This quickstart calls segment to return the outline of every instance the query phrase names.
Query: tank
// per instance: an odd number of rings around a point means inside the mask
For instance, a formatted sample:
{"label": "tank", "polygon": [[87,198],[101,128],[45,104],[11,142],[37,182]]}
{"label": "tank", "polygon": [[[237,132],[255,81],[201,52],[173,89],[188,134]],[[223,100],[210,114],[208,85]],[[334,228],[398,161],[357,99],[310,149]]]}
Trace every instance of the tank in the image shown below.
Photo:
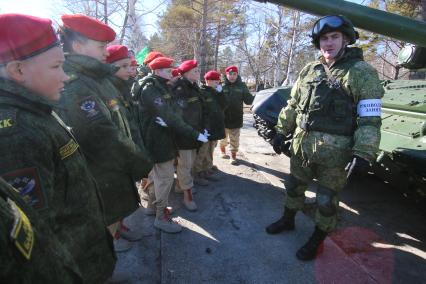
{"label": "tank", "polygon": [[[372,172],[379,177],[401,191],[407,196],[418,202],[425,204],[426,200],[426,80],[388,80],[382,82],[385,92],[382,102],[382,123],[380,149],[377,160],[372,166]],[[257,1],[274,3],[303,11],[315,15],[340,14],[348,17],[356,27],[387,36],[409,43],[401,52],[398,59],[398,65],[412,70],[426,68],[426,23],[353,3],[339,0],[330,1],[324,0],[277,0],[273,1]],[[276,125],[279,111],[286,103],[290,96],[290,87],[279,87],[258,92],[253,103],[252,110],[255,120],[254,125],[261,137],[270,143],[275,133],[274,126]]]}

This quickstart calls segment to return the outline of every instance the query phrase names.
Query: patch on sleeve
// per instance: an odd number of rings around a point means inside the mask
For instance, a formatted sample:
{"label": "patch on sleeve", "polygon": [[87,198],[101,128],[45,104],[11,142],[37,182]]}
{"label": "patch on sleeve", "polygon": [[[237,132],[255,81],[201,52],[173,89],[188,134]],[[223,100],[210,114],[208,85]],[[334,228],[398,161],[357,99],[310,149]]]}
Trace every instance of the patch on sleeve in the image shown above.
{"label": "patch on sleeve", "polygon": [[30,259],[34,243],[34,234],[31,223],[26,215],[12,200],[8,199],[8,203],[13,211],[14,217],[14,222],[13,227],[10,233],[10,236],[17,249],[22,253],[24,257],[28,260]]}
{"label": "patch on sleeve", "polygon": [[36,167],[32,167],[30,168],[26,168],[7,173],[2,176],[9,184],[18,190],[20,195],[27,204],[38,210],[48,208],[47,199],[44,192],[43,192],[38,171]]}
{"label": "patch on sleeve", "polygon": [[16,111],[8,110],[4,110],[0,112],[0,131],[13,128],[16,124]]}
{"label": "patch on sleeve", "polygon": [[63,160],[67,158],[73,154],[78,148],[79,146],[75,140],[74,139],[70,139],[69,142],[60,148],[59,151],[62,160]]}
{"label": "patch on sleeve", "polygon": [[367,99],[363,100],[360,100],[357,106],[357,113],[359,117],[369,117],[376,116],[380,117],[381,115],[381,109],[382,103],[380,99]]}
{"label": "patch on sleeve", "polygon": [[80,110],[85,113],[86,118],[90,120],[94,120],[100,117],[101,117],[102,114],[99,108],[98,104],[94,99],[89,97],[90,98],[86,98],[78,103],[79,105]]}
{"label": "patch on sleeve", "polygon": [[160,97],[158,97],[153,100],[155,101],[153,101],[155,105],[160,107],[164,105],[164,102],[162,98]]}

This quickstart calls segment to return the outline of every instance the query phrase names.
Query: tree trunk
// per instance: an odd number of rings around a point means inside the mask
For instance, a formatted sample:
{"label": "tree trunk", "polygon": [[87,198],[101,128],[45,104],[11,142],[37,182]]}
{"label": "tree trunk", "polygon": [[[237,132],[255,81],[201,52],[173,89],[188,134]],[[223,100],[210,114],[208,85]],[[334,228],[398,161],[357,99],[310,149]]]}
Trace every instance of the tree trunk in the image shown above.
{"label": "tree trunk", "polygon": [[109,25],[108,24],[108,4],[107,0],[105,0],[104,3],[104,20],[105,24]]}
{"label": "tree trunk", "polygon": [[206,42],[207,24],[208,0],[204,0],[203,2],[202,19],[202,26],[200,38],[199,57],[200,65],[200,80],[202,80],[205,73],[206,73],[207,69],[207,61]]}
{"label": "tree trunk", "polygon": [[293,25],[292,38],[289,49],[289,53],[286,71],[286,78],[283,83],[282,86],[288,86],[292,84],[294,79],[293,76],[293,68],[292,68],[294,53],[294,47],[298,28],[300,24],[300,12],[296,11],[294,15],[293,21]]}
{"label": "tree trunk", "polygon": [[119,44],[122,45],[125,37],[128,23],[129,16],[132,17],[132,16],[135,17],[135,12],[134,5],[135,0],[130,0],[126,1],[126,11],[125,16],[123,21],[123,25],[120,36]]}
{"label": "tree trunk", "polygon": [[280,85],[282,78],[281,60],[282,54],[282,50],[281,46],[282,42],[282,31],[281,29],[283,25],[284,17],[284,8],[280,7],[278,7],[278,22],[277,33],[277,37],[276,41],[277,51],[275,59],[275,66],[273,74],[274,79],[273,84],[274,87],[278,87]]}

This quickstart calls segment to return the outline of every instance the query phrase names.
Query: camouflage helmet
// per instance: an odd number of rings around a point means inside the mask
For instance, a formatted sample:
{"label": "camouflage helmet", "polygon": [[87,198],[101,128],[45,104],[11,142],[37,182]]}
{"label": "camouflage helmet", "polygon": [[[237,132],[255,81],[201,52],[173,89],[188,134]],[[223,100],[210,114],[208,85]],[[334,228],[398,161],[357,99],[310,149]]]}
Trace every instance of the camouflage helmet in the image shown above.
{"label": "camouflage helmet", "polygon": [[313,26],[311,34],[312,42],[317,49],[319,49],[319,39],[321,35],[331,32],[335,31],[339,31],[346,35],[349,39],[349,45],[354,44],[359,37],[358,32],[354,28],[353,24],[349,19],[344,16],[340,15],[327,15],[317,20]]}

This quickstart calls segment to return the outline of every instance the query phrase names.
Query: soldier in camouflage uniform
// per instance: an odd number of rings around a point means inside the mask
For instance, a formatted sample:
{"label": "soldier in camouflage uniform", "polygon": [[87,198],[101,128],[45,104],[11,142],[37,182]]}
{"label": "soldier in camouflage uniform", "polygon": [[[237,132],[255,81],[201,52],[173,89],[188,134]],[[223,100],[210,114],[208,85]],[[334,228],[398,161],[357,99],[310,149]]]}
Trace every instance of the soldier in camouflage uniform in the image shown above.
{"label": "soldier in camouflage uniform", "polygon": [[26,284],[35,283],[61,283],[68,284],[83,283],[81,276],[81,272],[68,251],[64,247],[46,223],[44,223],[34,209],[21,198],[19,191],[13,188],[0,177],[0,279],[6,283]]}
{"label": "soldier in camouflage uniform", "polygon": [[[68,78],[62,70],[64,57],[50,20],[18,14],[1,14],[0,25],[4,27],[8,26],[13,28],[0,33],[0,77],[0,152],[1,162],[0,175],[10,184],[18,190],[20,195],[38,214],[42,223],[48,225],[52,231],[77,264],[84,282],[91,283],[103,283],[112,273],[115,261],[111,237],[106,230],[102,212],[102,206],[97,186],[90,172],[80,147],[70,130],[53,110],[60,98],[60,92]],[[44,247],[42,252],[34,247],[34,256],[47,257],[53,247]],[[30,257],[31,242],[29,239],[22,245],[24,256]],[[48,267],[47,259],[39,259],[45,262],[44,273],[49,273],[48,269],[54,269],[55,265]],[[49,239],[49,236],[39,236],[34,245]],[[20,202],[16,205],[31,215]],[[11,215],[8,215],[6,224],[8,229]],[[17,242],[22,242],[27,237],[23,236]],[[55,277],[53,273],[43,277]],[[58,273],[57,277],[67,276]],[[23,280],[27,276],[19,275]],[[68,261],[65,254],[64,263]],[[37,220],[33,225],[37,227]]]}
{"label": "soldier in camouflage uniform", "polygon": [[[231,164],[236,165],[237,163],[236,157],[239,147],[240,130],[243,126],[243,103],[250,105],[253,102],[254,98],[250,93],[247,86],[241,79],[238,73],[238,68],[235,66],[228,66],[225,71],[226,72],[225,83],[223,87],[223,92],[227,101],[227,105],[225,109],[225,131],[226,137],[219,142],[222,155],[222,158],[231,159]],[[231,157],[226,154],[226,146],[230,144]]]}
{"label": "soldier in camouflage uniform", "polygon": [[65,57],[64,70],[70,77],[65,86],[61,101],[61,113],[64,118],[73,129],[101,191],[101,197],[105,206],[104,216],[111,232],[116,239],[115,244],[115,250],[122,251],[129,249],[131,244],[123,239],[134,241],[142,238],[142,232],[138,231],[131,233],[127,227],[122,224],[122,219],[136,210],[139,206],[139,196],[134,182],[147,176],[152,167],[150,160],[137,146],[131,139],[131,130],[129,122],[126,116],[126,110],[120,103],[120,94],[109,80],[116,72],[118,68],[105,63],[108,55],[106,44],[115,38],[115,33],[111,28],[99,21],[83,15],[62,15],[61,37],[64,48],[67,53]]}
{"label": "soldier in camouflage uniform", "polygon": [[361,49],[346,47],[354,43],[358,36],[351,22],[344,17],[331,15],[321,18],[315,24],[312,31],[313,44],[322,54],[320,60],[308,64],[300,73],[287,106],[281,110],[276,128],[278,134],[274,139],[274,150],[278,153],[288,150],[289,144],[285,140],[293,134],[293,140],[291,146],[290,177],[286,184],[287,196],[283,218],[265,228],[268,233],[273,234],[288,230],[294,230],[294,221],[296,212],[302,209],[308,184],[315,178],[317,182],[317,210],[315,216],[315,230],[310,239],[296,254],[300,260],[309,260],[315,258],[318,248],[329,232],[335,229],[337,220],[338,196],[340,191],[346,183],[347,178],[353,171],[363,173],[367,171],[370,163],[374,161],[380,140],[380,128],[381,124],[380,111],[383,92],[376,70],[364,61]]}
{"label": "soldier in camouflage uniform", "polygon": [[168,81],[172,76],[171,72],[173,60],[165,57],[159,57],[152,61],[149,66],[153,73],[140,80],[133,90],[133,96],[139,101],[140,113],[139,117],[141,130],[146,147],[149,152],[152,159],[155,164],[150,175],[153,180],[155,193],[150,191],[148,206],[156,211],[155,227],[167,233],[176,233],[181,231],[181,226],[173,221],[169,216],[169,212],[167,209],[168,201],[168,197],[174,181],[174,161],[177,156],[177,149],[175,141],[175,135],[184,136],[186,140],[207,142],[207,137],[197,131],[189,125],[184,122],[172,100],[172,96]]}

